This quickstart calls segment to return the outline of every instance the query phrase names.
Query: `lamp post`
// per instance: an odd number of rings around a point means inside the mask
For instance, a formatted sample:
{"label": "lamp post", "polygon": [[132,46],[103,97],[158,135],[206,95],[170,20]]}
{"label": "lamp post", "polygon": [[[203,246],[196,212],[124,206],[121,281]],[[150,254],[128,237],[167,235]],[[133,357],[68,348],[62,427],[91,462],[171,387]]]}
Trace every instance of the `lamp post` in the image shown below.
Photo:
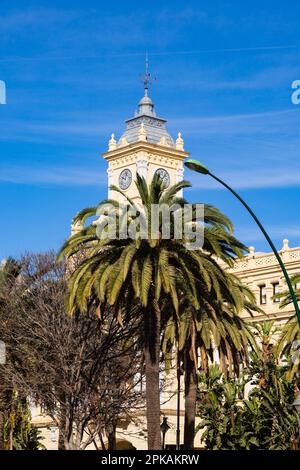
{"label": "lamp post", "polygon": [[257,224],[261,230],[269,244],[280,266],[283,273],[291,296],[298,321],[300,327],[300,311],[295,293],[290,279],[284,264],[280,256],[268,234],[257,217],[245,201],[227,184],[215,175],[211,173],[209,169],[198,161],[193,159],[189,159],[184,163],[188,168],[201,174],[210,176],[217,181],[226,188],[240,201],[250,214]]}
{"label": "lamp post", "polygon": [[163,417],[163,420],[160,426],[162,434],[162,450],[165,450],[165,437],[167,432],[170,428],[170,427],[167,421],[168,419],[167,417]]}
{"label": "lamp post", "polygon": [[299,439],[300,437],[300,393],[299,392],[294,402],[293,403],[294,408],[295,406],[297,418],[298,422],[299,430]]}
{"label": "lamp post", "polygon": [[180,450],[180,419],[181,399],[181,376],[184,374],[182,366],[180,362],[180,356],[178,351],[177,356],[177,406],[176,427],[176,450]]}

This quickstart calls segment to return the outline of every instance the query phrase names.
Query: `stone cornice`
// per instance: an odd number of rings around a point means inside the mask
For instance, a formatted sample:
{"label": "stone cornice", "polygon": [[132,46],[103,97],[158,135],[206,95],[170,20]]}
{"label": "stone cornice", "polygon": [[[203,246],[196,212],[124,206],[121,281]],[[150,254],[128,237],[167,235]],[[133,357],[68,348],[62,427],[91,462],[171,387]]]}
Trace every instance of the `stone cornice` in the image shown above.
{"label": "stone cornice", "polygon": [[253,318],[249,314],[245,314],[241,317],[251,323],[255,323],[267,320],[269,321],[276,320],[276,322],[285,322],[295,315],[295,311],[293,310],[288,309],[284,310],[285,309],[279,310],[280,309],[277,310],[272,312],[268,311],[268,313],[266,310],[265,314],[254,314]]}
{"label": "stone cornice", "polygon": [[[249,255],[240,260],[236,260],[232,271],[237,274],[238,273],[248,275],[253,271],[256,272],[263,270],[266,271],[269,267],[273,272],[275,267],[276,269],[281,270],[277,260],[273,253],[260,253],[262,254]],[[299,267],[300,272],[300,247],[295,247],[284,251],[280,250],[279,252],[285,264],[288,268]]]}
{"label": "stone cornice", "polygon": [[170,147],[157,144],[153,144],[146,142],[134,142],[136,143],[129,144],[122,147],[118,147],[117,149],[106,152],[102,154],[103,158],[110,162],[116,159],[120,159],[122,157],[126,157],[138,152],[141,151],[147,152],[159,156],[163,156],[167,158],[178,159],[176,160],[182,161],[191,154],[185,151],[180,150]]}

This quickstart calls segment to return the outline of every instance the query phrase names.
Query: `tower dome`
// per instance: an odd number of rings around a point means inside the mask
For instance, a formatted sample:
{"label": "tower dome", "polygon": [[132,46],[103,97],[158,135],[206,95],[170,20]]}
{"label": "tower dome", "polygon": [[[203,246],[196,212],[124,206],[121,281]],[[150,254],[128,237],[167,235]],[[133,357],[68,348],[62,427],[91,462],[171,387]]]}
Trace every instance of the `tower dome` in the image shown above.
{"label": "tower dome", "polygon": [[145,94],[138,104],[138,110],[137,115],[141,115],[156,116],[156,114],[154,110],[154,105],[150,97],[148,96],[147,89],[145,89]]}
{"label": "tower dome", "polygon": [[150,97],[148,96],[147,89],[145,89],[145,94],[141,100],[139,101],[138,108],[133,118],[126,120],[126,129],[119,141],[119,143],[123,141],[125,137],[128,143],[133,143],[139,141],[139,131],[142,124],[143,124],[147,137],[147,141],[150,143],[158,144],[162,142],[169,147],[175,147],[174,141],[166,129],[166,120],[162,118],[157,117],[154,108],[154,104]]}
{"label": "tower dome", "polygon": [[175,147],[175,143],[166,128],[166,120],[162,118],[157,117],[154,108],[154,104],[148,93],[148,83],[146,80],[144,87],[144,95],[138,103],[138,108],[133,118],[126,120],[126,129],[119,141],[119,144],[126,140],[127,143],[133,143],[139,141],[139,131],[142,124],[143,124],[147,137],[147,141],[150,143],[159,144],[163,142],[163,145],[171,147]]}

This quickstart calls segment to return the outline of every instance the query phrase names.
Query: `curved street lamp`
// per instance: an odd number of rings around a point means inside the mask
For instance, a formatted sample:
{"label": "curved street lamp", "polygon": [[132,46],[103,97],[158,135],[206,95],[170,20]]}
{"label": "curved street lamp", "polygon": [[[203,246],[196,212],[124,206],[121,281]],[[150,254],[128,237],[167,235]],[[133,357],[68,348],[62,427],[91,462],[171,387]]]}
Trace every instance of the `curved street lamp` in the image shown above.
{"label": "curved street lamp", "polygon": [[250,214],[253,218],[261,230],[269,244],[273,252],[277,259],[283,273],[291,296],[297,317],[299,326],[300,326],[300,311],[295,293],[290,279],[284,264],[281,258],[272,241],[264,228],[259,220],[251,209],[248,205],[232,188],[219,178],[215,175],[211,173],[209,169],[204,165],[198,161],[193,159],[189,159],[185,161],[185,166],[194,171],[200,173],[204,175],[208,175],[217,181],[226,188],[240,201]]}

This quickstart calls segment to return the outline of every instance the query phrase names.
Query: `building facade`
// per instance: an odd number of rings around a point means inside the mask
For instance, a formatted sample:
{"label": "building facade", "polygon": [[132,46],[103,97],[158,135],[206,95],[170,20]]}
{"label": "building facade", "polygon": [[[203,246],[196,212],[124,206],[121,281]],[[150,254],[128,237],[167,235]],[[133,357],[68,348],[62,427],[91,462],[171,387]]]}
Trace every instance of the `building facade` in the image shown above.
{"label": "building facade", "polygon": [[[134,116],[126,121],[126,129],[118,141],[113,133],[108,144],[108,150],[102,155],[108,164],[108,197],[113,198],[122,202],[122,196],[117,192],[110,189],[111,185],[117,186],[130,198],[138,203],[138,196],[135,182],[137,174],[144,177],[149,183],[152,179],[154,173],[158,172],[168,186],[183,180],[183,161],[189,154],[184,149],[184,142],[180,132],[174,141],[166,129],[166,120],[157,116],[151,99],[148,95],[148,84],[146,80],[144,96],[139,102],[137,111]],[[295,313],[291,305],[280,310],[279,301],[272,298],[274,294],[286,289],[283,274],[273,253],[259,253],[251,246],[249,254],[241,260],[237,260],[232,270],[255,293],[258,303],[265,313],[256,315],[247,319],[252,322],[270,319],[283,323]],[[162,396],[162,415],[167,417],[170,428],[167,433],[165,442],[167,446],[174,446],[176,442],[178,397],[177,390],[176,369],[166,380],[166,386]],[[147,435],[145,414],[141,413],[137,418],[136,422],[126,423],[119,427],[117,435],[119,443],[131,445],[138,449],[147,450]],[[47,416],[35,408],[33,411],[32,422],[40,428],[45,439],[43,444],[49,449],[57,449],[58,441],[58,430]],[[300,272],[300,247],[294,248],[289,247],[288,240],[284,240],[280,252],[289,274],[292,275]],[[180,385],[180,427],[181,443],[183,443],[184,408],[183,383]],[[200,435],[196,435],[195,446],[200,447]]]}
{"label": "building facade", "polygon": [[157,117],[154,109],[154,105],[148,94],[147,88],[145,88],[145,96],[140,100],[135,116],[126,121],[126,130],[117,142],[113,133],[108,145],[108,151],[102,155],[108,163],[108,197],[118,200],[122,200],[122,195],[109,189],[112,184],[125,192],[128,197],[135,201],[139,200],[135,183],[137,173],[148,181],[151,181],[155,173],[159,173],[167,186],[175,184],[183,179],[183,161],[189,154],[184,151],[184,142],[179,131],[176,141],[174,141],[166,129],[166,120],[162,118]]}
{"label": "building facade", "polygon": [[[264,314],[254,313],[253,317],[245,316],[248,320],[253,322],[267,320],[275,320],[280,323],[285,322],[295,314],[292,304],[280,309],[280,298],[274,299],[274,295],[287,290],[285,279],[274,253],[256,253],[254,247],[250,247],[249,255],[241,260],[237,260],[232,270],[245,284],[249,286],[256,296],[258,305],[263,309]],[[290,277],[300,272],[300,247],[290,248],[288,239],[284,239],[283,244],[279,252]]]}

